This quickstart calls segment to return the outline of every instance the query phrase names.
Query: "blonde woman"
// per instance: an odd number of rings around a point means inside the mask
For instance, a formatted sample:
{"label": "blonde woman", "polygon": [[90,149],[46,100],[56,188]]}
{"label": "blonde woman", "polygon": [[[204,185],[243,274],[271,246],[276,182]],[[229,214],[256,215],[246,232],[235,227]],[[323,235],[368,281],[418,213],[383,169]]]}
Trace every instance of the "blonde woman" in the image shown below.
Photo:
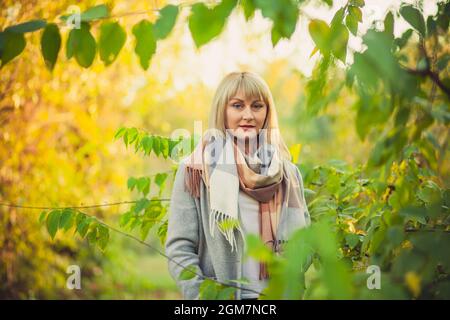
{"label": "blonde woman", "polygon": [[[234,72],[227,75],[218,86],[213,99],[208,129],[192,153],[181,161],[175,179],[172,193],[166,245],[166,253],[169,257],[169,270],[186,299],[199,299],[199,287],[205,276],[226,283],[231,280],[248,280],[235,291],[235,299],[257,299],[266,286],[270,276],[265,264],[244,256],[246,248],[246,235],[257,234],[272,251],[279,252],[291,233],[310,224],[310,218],[304,196],[302,177],[297,167],[293,164],[288,150],[279,132],[277,114],[269,87],[261,77],[251,72]],[[195,266],[198,275],[188,280],[179,280],[182,267]]]}

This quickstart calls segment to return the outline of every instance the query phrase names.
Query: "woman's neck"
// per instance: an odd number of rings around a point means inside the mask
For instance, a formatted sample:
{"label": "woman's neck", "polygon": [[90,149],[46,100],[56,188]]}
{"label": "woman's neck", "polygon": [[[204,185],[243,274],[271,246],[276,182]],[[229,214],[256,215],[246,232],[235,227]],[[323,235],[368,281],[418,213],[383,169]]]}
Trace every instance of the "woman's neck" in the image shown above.
{"label": "woman's neck", "polygon": [[257,139],[245,139],[245,143],[243,140],[235,139],[236,142],[239,149],[247,155],[252,154],[257,150],[258,146],[258,144]]}

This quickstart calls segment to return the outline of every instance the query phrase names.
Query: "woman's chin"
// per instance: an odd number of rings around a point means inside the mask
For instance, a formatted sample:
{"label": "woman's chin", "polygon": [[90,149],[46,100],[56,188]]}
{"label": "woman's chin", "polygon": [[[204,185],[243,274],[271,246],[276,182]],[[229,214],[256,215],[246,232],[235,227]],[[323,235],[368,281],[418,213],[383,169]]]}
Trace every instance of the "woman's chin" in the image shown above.
{"label": "woman's chin", "polygon": [[255,129],[244,130],[240,128],[239,128],[231,132],[238,140],[248,140],[256,138],[257,134]]}

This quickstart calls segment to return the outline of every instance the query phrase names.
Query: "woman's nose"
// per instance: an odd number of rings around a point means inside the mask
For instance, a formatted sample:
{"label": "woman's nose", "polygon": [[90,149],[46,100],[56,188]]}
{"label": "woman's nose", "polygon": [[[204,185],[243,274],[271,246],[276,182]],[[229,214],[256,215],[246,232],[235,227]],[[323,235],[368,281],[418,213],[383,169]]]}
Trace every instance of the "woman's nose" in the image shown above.
{"label": "woman's nose", "polygon": [[250,108],[251,107],[246,106],[244,110],[243,119],[253,119],[254,117],[252,112]]}

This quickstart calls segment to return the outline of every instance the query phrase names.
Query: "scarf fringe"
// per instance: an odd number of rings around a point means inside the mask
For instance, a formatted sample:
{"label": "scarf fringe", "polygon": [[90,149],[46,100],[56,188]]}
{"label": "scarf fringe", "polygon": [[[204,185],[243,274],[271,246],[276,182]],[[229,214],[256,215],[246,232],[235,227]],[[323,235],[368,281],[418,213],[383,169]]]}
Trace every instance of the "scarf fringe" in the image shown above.
{"label": "scarf fringe", "polygon": [[[211,236],[214,238],[214,225],[216,225],[221,234],[224,236],[231,246],[231,250],[233,253],[234,248],[237,248],[237,244],[234,233],[237,228],[242,234],[242,230],[239,223],[238,219],[231,218],[226,214],[215,209],[210,209],[210,219],[209,223],[210,231]],[[221,223],[230,224],[225,229],[219,224],[223,224]]]}
{"label": "scarf fringe", "polygon": [[265,262],[261,262],[259,263],[260,271],[259,276],[259,280],[264,280],[269,278],[268,267],[267,263]]}
{"label": "scarf fringe", "polygon": [[195,169],[188,166],[186,166],[185,169],[185,181],[184,179],[185,187],[185,191],[186,191],[192,196],[198,198],[200,197],[200,187],[202,170],[198,169]]}

